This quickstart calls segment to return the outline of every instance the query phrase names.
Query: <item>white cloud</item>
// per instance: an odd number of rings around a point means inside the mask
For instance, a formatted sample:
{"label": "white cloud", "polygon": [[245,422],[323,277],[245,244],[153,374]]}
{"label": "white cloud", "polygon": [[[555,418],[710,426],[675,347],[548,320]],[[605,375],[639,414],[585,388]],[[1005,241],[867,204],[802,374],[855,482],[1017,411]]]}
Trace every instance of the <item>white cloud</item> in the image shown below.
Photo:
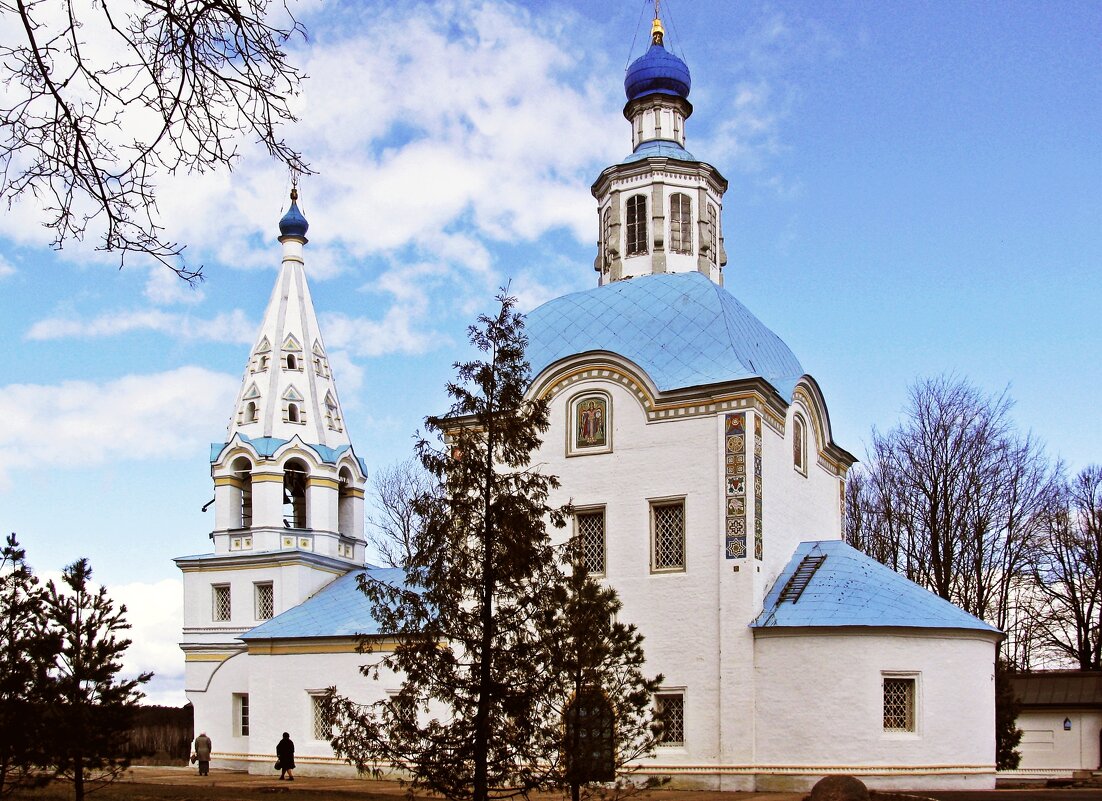
{"label": "white cloud", "polygon": [[[147,375],[133,375],[106,382],[68,381],[55,385],[11,384],[0,388],[0,418],[6,422],[0,429],[0,464],[5,471],[26,467],[90,465],[111,461],[159,459],[202,453],[212,431],[227,423],[226,412],[231,409],[240,379],[197,367],[183,367],[172,371]],[[6,477],[0,471],[0,487]]]}
{"label": "white cloud", "polygon": [[160,265],[156,265],[149,270],[146,286],[144,292],[145,297],[153,303],[159,305],[190,304],[196,304],[204,299],[205,294],[198,284],[190,284],[182,279],[174,272]]}
{"label": "white cloud", "polygon": [[207,319],[155,309],[147,309],[105,314],[86,320],[70,316],[47,318],[34,323],[26,335],[26,339],[42,341],[70,338],[93,338],[115,336],[136,331],[153,331],[169,335],[178,340],[186,340],[246,344],[252,344],[258,325],[247,318],[242,310],[235,310]]}
{"label": "white cloud", "polygon": [[1,254],[0,255],[0,279],[14,275],[17,271],[13,264]]}
{"label": "white cloud", "polygon": [[130,677],[149,670],[155,674],[153,680],[144,687],[145,703],[179,706],[187,701],[183,692],[184,660],[179,644],[182,628],[182,582],[177,579],[165,579],[155,583],[137,582],[110,586],[107,591],[114,601],[127,607],[126,617],[132,626],[127,636],[133,641],[123,657],[124,674]]}

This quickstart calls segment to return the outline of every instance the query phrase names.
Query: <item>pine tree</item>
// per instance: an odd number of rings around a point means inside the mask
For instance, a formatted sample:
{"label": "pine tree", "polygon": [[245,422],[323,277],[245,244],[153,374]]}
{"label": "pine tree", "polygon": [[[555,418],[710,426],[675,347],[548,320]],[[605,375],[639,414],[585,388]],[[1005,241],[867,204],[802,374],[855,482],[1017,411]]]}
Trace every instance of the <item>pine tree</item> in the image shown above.
{"label": "pine tree", "polygon": [[148,672],[131,679],[120,678],[121,658],[132,641],[118,636],[131,627],[125,618],[126,606],[116,606],[102,585],[96,591],[91,584],[92,571],[86,559],[79,559],[64,569],[60,588],[52,581],[47,583],[44,601],[47,626],[59,640],[52,691],[45,717],[50,734],[50,755],[58,775],[72,779],[76,801],[82,801],[88,784],[98,786],[116,779],[129,765],[129,747],[128,736],[134,710],[142,695],[138,688],[153,676]]}
{"label": "pine tree", "polygon": [[43,591],[26,561],[26,555],[14,533],[8,536],[0,554],[0,797],[21,788],[48,782],[49,774],[40,770],[48,761],[43,753],[44,737],[42,706],[47,680],[46,672],[54,650],[44,627],[43,606]]}
{"label": "pine tree", "polygon": [[1023,735],[1022,730],[1017,728],[1016,721],[1022,707],[1013,686],[1011,666],[1003,659],[998,658],[995,667],[995,718],[996,740],[996,761],[998,770],[1011,770],[1017,768],[1022,758],[1017,749]]}
{"label": "pine tree", "polygon": [[[546,714],[555,683],[535,621],[561,575],[546,525],[564,526],[566,510],[548,506],[548,494],[559,482],[530,466],[530,457],[548,426],[547,402],[525,398],[528,377],[522,319],[503,291],[497,313],[469,329],[470,340],[484,358],[456,365],[457,379],[447,386],[454,403],[446,416],[426,418],[426,427],[436,437],[419,441],[417,451],[436,488],[416,498],[416,512],[421,521],[405,564],[405,587],[366,579],[361,587],[374,606],[381,630],[397,637],[397,646],[380,663],[402,674],[404,683],[397,697],[362,709],[340,697],[331,705],[339,731],[333,747],[364,771],[381,761],[407,769],[414,788],[431,790],[452,799],[485,799],[522,794],[549,785],[548,753],[558,748],[562,722]],[[378,667],[364,671],[378,676]]]}
{"label": "pine tree", "polygon": [[622,605],[614,589],[598,582],[587,568],[582,540],[576,537],[566,544],[563,559],[567,574],[545,606],[541,626],[543,642],[551,644],[549,672],[559,680],[551,711],[554,718],[564,721],[560,762],[556,774],[556,784],[570,790],[572,801],[580,800],[582,788],[599,783],[617,795],[656,783],[655,779],[637,786],[631,779],[633,763],[654,753],[662,728],[654,717],[652,700],[662,681],[662,675],[647,680],[642,671],[644,666],[643,637],[634,626],[617,620]]}

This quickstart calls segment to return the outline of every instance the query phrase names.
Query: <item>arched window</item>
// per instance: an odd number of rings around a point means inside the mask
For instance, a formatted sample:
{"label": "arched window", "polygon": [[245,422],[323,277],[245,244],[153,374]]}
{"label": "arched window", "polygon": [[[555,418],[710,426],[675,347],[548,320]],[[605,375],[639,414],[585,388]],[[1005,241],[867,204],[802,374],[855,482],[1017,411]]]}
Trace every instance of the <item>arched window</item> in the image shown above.
{"label": "arched window", "polygon": [[795,469],[801,473],[806,474],[806,426],[803,417],[797,413],[793,419],[793,435],[792,439],[793,447],[793,464]]}
{"label": "arched window", "polygon": [[258,408],[256,402],[250,401],[247,405],[245,410],[244,421],[246,423],[255,423],[258,419]]}
{"label": "arched window", "polygon": [[645,195],[637,194],[627,200],[627,220],[626,231],[627,235],[626,250],[626,256],[646,254],[648,250],[648,242],[646,212],[647,207]]}
{"label": "arched window", "polygon": [[692,254],[691,211],[691,200],[689,196],[682,193],[672,195],[670,203],[670,234],[671,252]]}
{"label": "arched window", "polygon": [[357,537],[355,529],[354,496],[352,491],[354,487],[352,474],[346,466],[340,470],[339,479],[338,512],[338,528],[340,535],[348,537]]}
{"label": "arched window", "polygon": [[608,699],[598,687],[585,686],[578,691],[565,711],[564,744],[563,748],[567,765],[567,780],[571,783],[586,784],[594,782],[607,782],[615,780],[615,721],[614,712]]}
{"label": "arched window", "polygon": [[300,422],[299,410],[298,405],[294,403],[290,403],[288,406],[288,422],[296,423]]}
{"label": "arched window", "polygon": [[708,204],[708,211],[709,235],[709,244],[710,248],[709,257],[713,264],[718,263],[718,214],[715,205]]}
{"label": "arched window", "polygon": [[307,528],[307,466],[301,460],[293,459],[287,462],[284,467],[283,494],[283,512],[284,526],[288,528]]}
{"label": "arched window", "polygon": [[295,354],[288,354],[286,358],[287,369],[293,370],[297,369],[297,360]]}
{"label": "arched window", "polygon": [[238,483],[235,489],[236,498],[234,498],[236,510],[235,520],[237,528],[247,528],[251,527],[253,515],[252,506],[252,488],[251,475],[252,463],[246,457],[238,457],[233,463],[232,467],[234,476]]}

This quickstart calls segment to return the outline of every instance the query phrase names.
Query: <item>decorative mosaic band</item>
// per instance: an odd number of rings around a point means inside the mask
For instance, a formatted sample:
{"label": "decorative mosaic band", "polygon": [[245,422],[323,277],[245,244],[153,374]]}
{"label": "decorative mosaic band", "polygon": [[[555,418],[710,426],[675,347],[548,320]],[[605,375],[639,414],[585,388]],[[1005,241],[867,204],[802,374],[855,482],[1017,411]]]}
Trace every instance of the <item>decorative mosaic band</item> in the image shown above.
{"label": "decorative mosaic band", "polygon": [[762,421],[760,415],[755,415],[754,420],[755,435],[754,442],[754,473],[755,491],[754,530],[755,534],[754,541],[755,558],[761,561],[763,557],[762,488],[763,484],[762,457],[763,452],[762,431]]}
{"label": "decorative mosaic band", "polygon": [[727,559],[745,558],[747,554],[746,479],[746,412],[725,414],[725,434],[724,438],[725,454],[725,554]]}

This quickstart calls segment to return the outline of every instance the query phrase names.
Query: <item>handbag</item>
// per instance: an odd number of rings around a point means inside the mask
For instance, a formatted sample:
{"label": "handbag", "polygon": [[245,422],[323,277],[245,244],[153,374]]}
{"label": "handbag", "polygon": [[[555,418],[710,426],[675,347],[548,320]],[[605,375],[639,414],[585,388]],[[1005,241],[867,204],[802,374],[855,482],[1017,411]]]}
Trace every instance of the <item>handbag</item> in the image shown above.
{"label": "handbag", "polygon": [[281,765],[280,761],[276,760],[274,767],[275,770],[279,770],[281,769]]}
{"label": "handbag", "polygon": [[192,753],[190,757],[190,762],[193,764],[197,762],[198,761],[198,757],[196,753]]}

